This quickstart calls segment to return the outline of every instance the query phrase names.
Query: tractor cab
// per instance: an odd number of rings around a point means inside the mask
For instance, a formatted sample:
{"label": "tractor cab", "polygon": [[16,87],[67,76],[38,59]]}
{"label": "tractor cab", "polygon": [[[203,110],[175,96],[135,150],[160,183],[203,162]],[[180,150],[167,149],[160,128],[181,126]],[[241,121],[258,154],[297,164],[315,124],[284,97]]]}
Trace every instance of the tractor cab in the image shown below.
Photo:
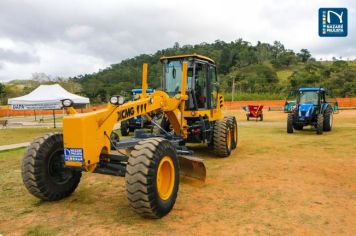
{"label": "tractor cab", "polygon": [[314,115],[320,111],[321,103],[322,105],[325,101],[325,89],[321,88],[301,88],[297,97],[297,107],[299,119],[303,120],[307,119],[311,119]]}
{"label": "tractor cab", "polygon": [[[131,96],[131,100],[134,100],[136,95],[139,94],[143,93],[142,92],[142,89],[140,88],[135,88],[137,89],[132,89],[130,94]],[[147,89],[146,92],[148,94],[152,94],[154,91],[154,89]]]}
{"label": "tractor cab", "polygon": [[163,90],[171,96],[174,96],[181,92],[182,68],[183,61],[188,63],[187,78],[187,90],[188,100],[186,104],[186,110],[203,110],[216,108],[217,101],[218,87],[215,62],[211,59],[207,57],[196,54],[185,55],[166,57],[162,57],[161,61],[163,65],[163,79],[162,84]]}
{"label": "tractor cab", "polygon": [[332,127],[333,119],[333,111],[332,107],[326,100],[326,92],[324,88],[300,88],[297,95],[296,104],[292,109],[290,114],[288,114],[287,125],[287,133],[293,133],[293,130],[303,130],[303,127],[310,125],[316,128],[317,134],[321,134],[325,131],[330,131]]}

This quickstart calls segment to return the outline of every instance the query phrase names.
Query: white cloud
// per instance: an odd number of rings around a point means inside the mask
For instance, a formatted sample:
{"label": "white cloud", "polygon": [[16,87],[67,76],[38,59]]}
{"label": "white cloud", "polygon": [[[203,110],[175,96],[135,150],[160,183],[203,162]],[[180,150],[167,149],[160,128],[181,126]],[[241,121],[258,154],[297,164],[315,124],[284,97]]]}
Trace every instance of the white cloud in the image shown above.
{"label": "white cloud", "polygon": [[[0,5],[0,48],[7,53],[8,59],[0,56],[0,80],[23,79],[29,78],[33,72],[42,72],[55,76],[70,76],[93,72],[124,59],[144,53],[153,53],[157,50],[172,46],[176,41],[182,45],[206,42],[212,42],[219,39],[227,42],[241,38],[254,44],[258,41],[271,43],[275,40],[279,40],[288,48],[298,51],[302,48],[308,48],[316,58],[324,57],[341,56],[345,58],[356,58],[356,36],[354,22],[356,22],[356,2],[351,0],[312,0],[289,1],[285,0],[215,1],[193,1],[189,0],[173,1],[105,1],[67,0],[57,1],[35,0],[1,0]],[[317,16],[319,7],[348,7],[349,36],[345,38],[319,38],[317,30]]]}

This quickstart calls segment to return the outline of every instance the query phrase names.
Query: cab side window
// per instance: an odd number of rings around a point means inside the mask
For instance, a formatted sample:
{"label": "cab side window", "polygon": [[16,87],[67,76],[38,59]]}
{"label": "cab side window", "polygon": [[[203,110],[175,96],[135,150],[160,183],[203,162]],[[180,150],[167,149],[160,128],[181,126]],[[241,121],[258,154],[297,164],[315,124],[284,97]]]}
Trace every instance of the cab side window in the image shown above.
{"label": "cab side window", "polygon": [[207,65],[205,64],[196,63],[195,78],[195,93],[198,109],[202,109],[207,108]]}
{"label": "cab side window", "polygon": [[218,93],[218,86],[216,73],[216,69],[215,67],[210,65],[209,68],[209,79],[208,83],[209,87],[209,94],[210,102],[209,107],[212,108],[216,108],[217,99]]}

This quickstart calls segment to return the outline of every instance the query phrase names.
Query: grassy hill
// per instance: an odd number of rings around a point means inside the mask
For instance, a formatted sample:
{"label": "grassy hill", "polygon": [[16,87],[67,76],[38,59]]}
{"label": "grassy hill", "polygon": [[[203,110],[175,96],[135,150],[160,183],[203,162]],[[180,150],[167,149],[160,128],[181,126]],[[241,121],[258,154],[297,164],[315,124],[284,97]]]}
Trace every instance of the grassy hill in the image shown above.
{"label": "grassy hill", "polygon": [[229,43],[218,40],[212,43],[203,43],[195,45],[188,45],[180,46],[177,42],[172,48],[162,49],[151,55],[143,54],[111,65],[95,73],[80,75],[67,79],[50,79],[42,73],[36,74],[36,80],[12,81],[6,84],[6,89],[0,98],[13,97],[27,93],[42,83],[59,83],[71,92],[82,94],[90,98],[93,103],[101,103],[106,101],[111,94],[125,94],[132,89],[141,86],[141,69],[143,63],[149,63],[148,83],[151,88],[159,88],[162,76],[162,68],[159,58],[163,56],[196,53],[208,56],[216,62],[222,91],[228,101],[231,97],[232,84],[236,84],[234,97],[239,100],[270,99],[277,99],[284,98],[292,90],[300,87],[321,86],[333,90],[335,95],[340,97],[351,96],[356,96],[356,61],[316,61],[306,48],[297,53],[284,47],[282,43],[276,41],[272,44],[258,42],[255,46],[240,39]]}

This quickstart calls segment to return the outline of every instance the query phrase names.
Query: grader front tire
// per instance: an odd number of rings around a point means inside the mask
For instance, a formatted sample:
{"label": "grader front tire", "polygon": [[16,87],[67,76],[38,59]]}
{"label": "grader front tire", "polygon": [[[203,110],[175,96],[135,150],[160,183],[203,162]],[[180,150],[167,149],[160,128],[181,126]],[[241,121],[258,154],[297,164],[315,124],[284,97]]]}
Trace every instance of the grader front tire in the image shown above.
{"label": "grader front tire", "polygon": [[50,133],[33,141],[25,153],[22,163],[22,177],[24,185],[31,194],[43,200],[50,201],[60,200],[70,195],[76,188],[80,182],[81,172],[64,168],[64,164],[63,136],[61,133]]}
{"label": "grader front tire", "polygon": [[169,141],[161,138],[151,138],[139,142],[134,148],[128,161],[126,176],[125,175],[126,183],[127,197],[130,205],[135,212],[144,217],[151,218],[161,218],[170,212],[175,203],[179,186],[179,164],[175,149]]}
{"label": "grader front tire", "polygon": [[228,157],[231,153],[232,146],[231,137],[232,139],[230,123],[227,119],[217,120],[214,127],[213,142],[214,153],[218,156],[221,157]]}

